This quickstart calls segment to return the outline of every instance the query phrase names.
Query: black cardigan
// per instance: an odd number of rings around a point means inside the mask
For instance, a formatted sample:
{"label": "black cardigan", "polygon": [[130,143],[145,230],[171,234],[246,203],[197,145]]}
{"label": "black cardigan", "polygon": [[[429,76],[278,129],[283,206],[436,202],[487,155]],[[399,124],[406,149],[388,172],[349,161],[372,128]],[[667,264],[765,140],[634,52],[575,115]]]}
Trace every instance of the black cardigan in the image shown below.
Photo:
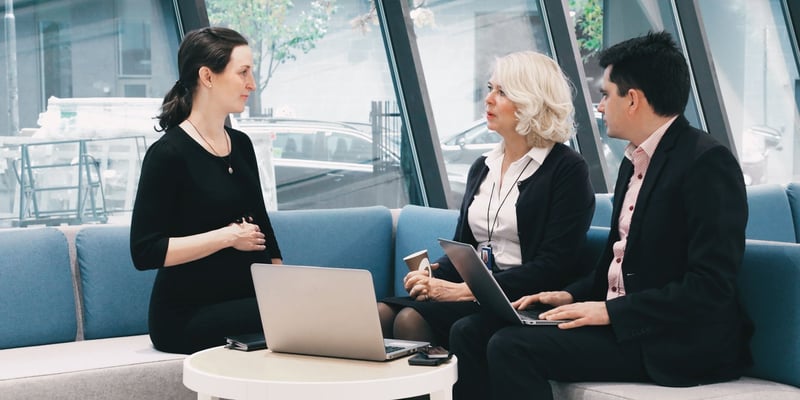
{"label": "black cardigan", "polygon": [[[518,183],[520,193],[516,205],[517,224],[523,265],[493,274],[509,299],[514,300],[524,295],[546,290],[559,290],[585,273],[590,266],[578,265],[578,257],[594,212],[595,197],[588,175],[588,167],[582,156],[567,146],[559,143],[555,145],[542,164],[533,175]],[[486,157],[481,157],[472,164],[469,172],[465,192],[455,233],[454,240],[478,246],[468,223],[468,210],[481,183],[490,171],[485,162]],[[436,261],[441,265],[434,273],[435,277],[457,282],[463,281],[446,255]]]}

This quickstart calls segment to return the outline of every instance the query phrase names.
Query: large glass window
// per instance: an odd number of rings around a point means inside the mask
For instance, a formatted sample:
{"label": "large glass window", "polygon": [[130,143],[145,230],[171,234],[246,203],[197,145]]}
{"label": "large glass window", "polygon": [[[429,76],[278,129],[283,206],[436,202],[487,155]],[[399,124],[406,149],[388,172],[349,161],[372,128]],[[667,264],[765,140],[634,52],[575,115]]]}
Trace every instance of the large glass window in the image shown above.
{"label": "large glass window", "polygon": [[[575,28],[575,32],[583,62],[592,103],[595,109],[601,98],[600,89],[603,71],[598,64],[598,54],[605,48],[625,40],[645,34],[649,31],[669,31],[680,45],[680,38],[671,1],[651,0],[641,0],[620,2],[597,0],[569,0],[569,6]],[[627,142],[608,137],[601,115],[595,111],[607,165],[607,171],[610,181],[614,184]],[[692,125],[704,129],[704,123],[700,117],[695,95],[691,95],[684,114]]]}
{"label": "large glass window", "polygon": [[468,169],[478,156],[491,149],[501,140],[500,136],[486,129],[484,100],[494,58],[516,51],[531,50],[552,56],[542,11],[536,2],[520,0],[484,1],[458,1],[413,2],[411,14],[434,117],[451,189],[449,204],[456,207],[460,206],[464,191]]}
{"label": "large glass window", "polygon": [[747,184],[774,183],[783,183],[800,180],[800,163],[798,156],[800,117],[799,109],[800,89],[800,77],[796,60],[793,53],[780,0],[733,0],[721,3],[713,0],[699,0],[702,21],[705,28],[729,122]]}
{"label": "large glass window", "polygon": [[120,71],[121,75],[138,75],[147,76],[151,74],[150,24],[144,21],[121,21],[120,26]]}
{"label": "large glass window", "polygon": [[252,137],[262,165],[273,166],[263,177],[262,184],[268,189],[267,202],[274,201],[278,209],[319,208],[378,205],[396,208],[408,203],[408,188],[399,157],[400,135],[403,131],[382,38],[371,9],[371,2],[362,0],[314,1],[279,0],[270,2],[206,0],[210,24],[231,27],[247,36],[254,51],[258,88],[245,113],[233,116],[232,123]]}
{"label": "large glass window", "polygon": [[13,25],[5,18],[1,70],[6,79],[0,81],[0,109],[10,111],[0,115],[0,226],[16,226],[119,222],[127,223],[132,205],[144,150],[158,136],[153,127],[163,95],[176,79],[175,56],[179,40],[175,14],[171,7],[165,7],[158,0],[82,0],[78,1],[53,0],[49,1],[15,1],[13,9],[2,9],[3,13],[14,14]]}

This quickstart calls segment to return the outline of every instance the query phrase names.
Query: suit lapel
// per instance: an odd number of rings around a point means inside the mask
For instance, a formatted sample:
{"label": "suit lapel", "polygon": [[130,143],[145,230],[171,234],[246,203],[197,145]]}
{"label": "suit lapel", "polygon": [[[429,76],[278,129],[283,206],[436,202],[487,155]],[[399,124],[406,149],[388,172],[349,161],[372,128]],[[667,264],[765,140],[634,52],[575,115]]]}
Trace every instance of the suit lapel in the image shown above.
{"label": "suit lapel", "polygon": [[[636,201],[635,211],[632,219],[629,234],[629,238],[633,240],[639,237],[638,230],[643,228],[640,222],[644,216],[648,211],[648,206],[652,203],[650,199],[654,190],[657,186],[662,172],[667,168],[670,157],[671,151],[675,146],[680,135],[686,128],[688,121],[682,116],[675,120],[665,133],[658,145],[648,166],[644,180]],[[628,245],[632,246],[634,242],[629,242]]]}
{"label": "suit lapel", "polygon": [[659,177],[667,164],[669,159],[670,153],[676,142],[680,134],[684,129],[684,122],[689,123],[682,117],[678,117],[664,134],[655,151],[647,169],[645,178],[637,198],[636,207],[636,211],[646,211],[647,205],[650,204],[650,197],[657,184]]}
{"label": "suit lapel", "polygon": [[612,234],[616,234],[618,230],[618,221],[628,184],[633,173],[633,167],[631,162],[627,157],[623,157],[622,161],[619,168],[618,176],[615,188],[613,204],[613,209],[611,223]]}

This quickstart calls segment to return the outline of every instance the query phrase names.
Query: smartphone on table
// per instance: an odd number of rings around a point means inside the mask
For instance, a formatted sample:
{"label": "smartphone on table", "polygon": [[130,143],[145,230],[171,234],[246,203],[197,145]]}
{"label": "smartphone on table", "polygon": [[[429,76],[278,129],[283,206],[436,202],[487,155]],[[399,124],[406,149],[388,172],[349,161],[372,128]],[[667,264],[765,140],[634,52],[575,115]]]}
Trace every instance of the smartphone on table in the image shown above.
{"label": "smartphone on table", "polygon": [[413,356],[408,359],[409,365],[437,366],[448,361],[453,355],[446,349],[440,346],[429,346],[429,347],[421,350]]}

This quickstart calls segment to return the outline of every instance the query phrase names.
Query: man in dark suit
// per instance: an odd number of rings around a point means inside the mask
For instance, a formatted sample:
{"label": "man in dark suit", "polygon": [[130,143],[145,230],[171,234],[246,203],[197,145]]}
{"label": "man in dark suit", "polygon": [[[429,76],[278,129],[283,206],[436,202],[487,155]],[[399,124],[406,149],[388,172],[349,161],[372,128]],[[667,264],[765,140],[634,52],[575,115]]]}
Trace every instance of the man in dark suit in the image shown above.
{"label": "man in dark suit", "polygon": [[682,115],[689,96],[689,74],[685,59],[668,33],[660,32],[622,42],[602,52],[599,64],[605,68],[602,89],[603,98],[598,108],[607,124],[609,136],[629,141],[616,183],[611,229],[605,249],[593,272],[561,291],[537,293],[517,300],[514,304],[519,310],[537,302],[557,306],[540,317],[572,320],[554,327],[508,326],[488,315],[475,315],[459,320],[451,331],[451,349],[459,358],[459,378],[454,391],[456,399],[552,399],[549,381],[639,381],[671,386],[688,386],[738,378],[750,360],[748,345],[751,327],[737,299],[736,279],[744,252],[747,211],[746,194],[741,169],[732,153],[706,133],[690,126]]}

